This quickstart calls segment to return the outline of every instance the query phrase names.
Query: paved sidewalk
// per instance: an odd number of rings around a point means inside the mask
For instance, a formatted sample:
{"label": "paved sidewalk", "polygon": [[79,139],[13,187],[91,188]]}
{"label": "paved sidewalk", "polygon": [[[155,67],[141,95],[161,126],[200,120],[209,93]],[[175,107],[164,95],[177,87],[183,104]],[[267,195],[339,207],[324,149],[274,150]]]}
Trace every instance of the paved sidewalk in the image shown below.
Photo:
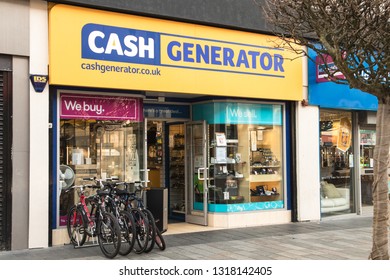
{"label": "paved sidewalk", "polygon": [[[167,246],[166,250],[162,251],[156,248],[149,253],[137,254],[132,253],[124,257],[119,255],[114,259],[161,260],[293,260],[367,260],[371,249],[372,227],[372,216],[347,215],[342,217],[323,220],[319,222],[292,223],[278,225],[216,230],[178,234],[164,234]],[[0,260],[101,260],[105,259],[98,246],[94,247],[76,249],[68,245],[40,249],[0,252]]]}

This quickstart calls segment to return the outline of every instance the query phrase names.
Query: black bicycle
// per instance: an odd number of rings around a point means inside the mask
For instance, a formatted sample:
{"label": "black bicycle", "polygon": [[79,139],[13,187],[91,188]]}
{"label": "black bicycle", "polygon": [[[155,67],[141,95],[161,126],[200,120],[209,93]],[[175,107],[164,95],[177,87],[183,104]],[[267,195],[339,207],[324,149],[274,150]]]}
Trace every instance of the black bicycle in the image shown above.
{"label": "black bicycle", "polygon": [[[129,194],[128,200],[133,206],[133,208],[136,208],[143,212],[149,221],[149,225],[150,225],[148,237],[149,241],[149,245],[145,248],[144,252],[148,253],[153,249],[155,244],[159,247],[160,250],[165,250],[166,244],[161,232],[160,231],[155,223],[157,222],[154,217],[150,210],[146,208],[144,204],[143,194],[145,188],[141,181],[135,181],[134,184],[135,191]],[[141,195],[136,195],[138,191]]]}
{"label": "black bicycle", "polygon": [[122,243],[119,252],[119,254],[124,256],[128,254],[133,250],[137,234],[136,223],[134,217],[130,212],[125,209],[120,208],[121,200],[119,194],[118,196],[119,189],[117,189],[117,185],[121,183],[117,182],[114,182],[109,179],[109,181],[105,181],[101,183],[103,185],[104,189],[108,190],[108,195],[106,199],[106,207],[107,211],[113,214],[117,219],[119,223],[121,230]]}
{"label": "black bicycle", "polygon": [[[132,204],[132,194],[128,190],[128,183],[121,182],[117,182],[114,184],[110,184],[115,186],[115,188],[112,192],[116,199],[120,209],[124,210],[131,214],[134,219],[135,225],[135,240],[134,244],[133,249],[135,253],[139,254],[147,250],[149,242],[149,238],[148,236],[151,228],[149,219],[145,212],[140,209]],[[117,188],[122,185],[125,189]]]}

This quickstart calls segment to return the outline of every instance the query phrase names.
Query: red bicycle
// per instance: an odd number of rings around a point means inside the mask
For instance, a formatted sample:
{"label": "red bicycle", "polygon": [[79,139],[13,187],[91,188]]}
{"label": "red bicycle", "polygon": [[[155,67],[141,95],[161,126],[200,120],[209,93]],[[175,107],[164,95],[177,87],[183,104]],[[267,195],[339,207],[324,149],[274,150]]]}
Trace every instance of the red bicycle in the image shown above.
{"label": "red bicycle", "polygon": [[[79,202],[70,208],[67,215],[67,230],[71,243],[76,247],[80,247],[85,244],[87,237],[92,237],[92,245],[96,245],[96,241],[95,237],[97,236],[97,241],[103,254],[108,258],[113,258],[119,253],[121,242],[121,230],[118,221],[114,215],[106,211],[105,201],[110,192],[106,191],[98,190],[95,195],[86,197],[85,192],[85,188],[95,188],[100,189],[100,186],[96,185],[75,185],[66,190],[67,192],[73,189],[79,189]],[[87,208],[90,204],[91,209]]]}

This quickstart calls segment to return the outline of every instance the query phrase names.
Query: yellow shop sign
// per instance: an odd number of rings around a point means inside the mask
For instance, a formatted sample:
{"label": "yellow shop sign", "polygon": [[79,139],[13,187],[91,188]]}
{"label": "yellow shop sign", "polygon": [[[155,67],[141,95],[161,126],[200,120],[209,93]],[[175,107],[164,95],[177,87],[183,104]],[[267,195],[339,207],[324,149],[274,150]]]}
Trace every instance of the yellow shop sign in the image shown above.
{"label": "yellow shop sign", "polygon": [[[235,96],[290,100],[302,100],[302,61],[289,51],[273,46],[274,37],[243,32],[161,20],[61,5],[55,5],[50,12],[50,84],[141,90]],[[76,20],[69,21],[70,17]]]}

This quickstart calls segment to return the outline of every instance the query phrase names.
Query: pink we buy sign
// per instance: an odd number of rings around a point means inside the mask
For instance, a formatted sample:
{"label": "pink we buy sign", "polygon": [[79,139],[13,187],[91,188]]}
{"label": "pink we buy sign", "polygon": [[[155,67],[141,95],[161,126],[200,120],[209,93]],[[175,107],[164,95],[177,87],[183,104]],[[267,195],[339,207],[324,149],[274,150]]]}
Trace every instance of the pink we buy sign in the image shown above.
{"label": "pink we buy sign", "polygon": [[132,97],[114,96],[104,96],[86,95],[61,93],[60,97],[60,117],[64,119],[85,119],[108,120],[125,120],[142,121],[143,117],[143,113],[141,99]]}

